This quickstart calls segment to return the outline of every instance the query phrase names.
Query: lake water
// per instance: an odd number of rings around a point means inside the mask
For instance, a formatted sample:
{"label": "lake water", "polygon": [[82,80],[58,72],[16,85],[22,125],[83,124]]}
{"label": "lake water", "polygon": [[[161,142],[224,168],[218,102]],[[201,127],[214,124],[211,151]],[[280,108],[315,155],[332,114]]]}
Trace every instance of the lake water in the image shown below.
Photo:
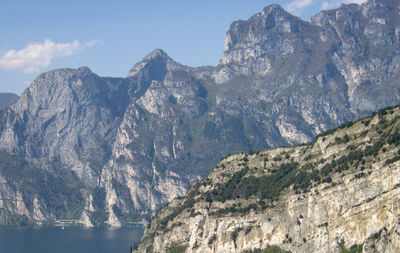
{"label": "lake water", "polygon": [[131,246],[139,241],[143,233],[143,229],[130,229],[126,228],[116,229],[89,229],[74,227],[65,227],[63,231],[60,227],[33,227],[21,228],[0,226],[0,253],[128,253]]}

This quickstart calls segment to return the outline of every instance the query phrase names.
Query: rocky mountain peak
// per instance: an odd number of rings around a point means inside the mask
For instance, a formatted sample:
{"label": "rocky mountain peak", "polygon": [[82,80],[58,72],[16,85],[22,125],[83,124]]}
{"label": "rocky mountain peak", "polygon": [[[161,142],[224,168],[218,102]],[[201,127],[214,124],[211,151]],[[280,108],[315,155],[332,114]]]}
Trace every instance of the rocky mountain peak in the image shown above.
{"label": "rocky mountain peak", "polygon": [[395,9],[398,5],[398,1],[396,0],[368,0],[367,2],[361,5],[361,6],[373,8],[376,10],[386,10],[386,11]]}
{"label": "rocky mountain peak", "polygon": [[154,50],[144,57],[143,61],[149,61],[157,59],[158,60],[171,60],[171,59],[166,52],[161,49],[156,49]]}
{"label": "rocky mountain peak", "polygon": [[301,25],[304,25],[308,23],[292,15],[283,9],[280,5],[274,4],[264,8],[262,12],[253,16],[246,21],[240,20],[232,23],[229,30],[226,35],[225,46],[225,51],[228,51],[243,43],[253,42],[255,38],[259,38],[271,32],[288,33],[297,32],[301,31]]}
{"label": "rocky mountain peak", "polygon": [[218,84],[231,79],[238,74],[243,75],[249,75],[258,74],[265,75],[271,71],[272,66],[277,66],[274,62],[282,57],[293,56],[309,52],[311,47],[317,43],[316,32],[319,28],[299,18],[292,15],[286,11],[279,5],[272,5],[264,8],[262,12],[256,14],[245,21],[241,20],[232,23],[226,35],[225,42],[225,50],[219,66],[218,73],[213,76]]}
{"label": "rocky mountain peak", "polygon": [[271,4],[273,5],[266,6],[260,14],[265,17],[271,15],[278,17],[279,16],[286,16],[291,15],[283,9],[280,5],[276,4]]}
{"label": "rocky mountain peak", "polygon": [[79,71],[92,73],[91,69],[89,67],[85,66],[80,66],[82,67],[78,68]]}
{"label": "rocky mountain peak", "polygon": [[[341,24],[343,23],[348,26],[356,20],[366,25],[376,23],[383,24],[382,22],[388,23],[387,21],[394,16],[398,16],[398,5],[397,1],[392,0],[388,1],[382,0],[370,0],[366,2],[361,4],[342,4],[339,8],[331,10],[322,11],[311,18],[311,23],[321,26],[325,26]],[[364,19],[364,22],[361,21]]]}
{"label": "rocky mountain peak", "polygon": [[55,94],[56,91],[63,90],[70,87],[83,87],[86,79],[91,79],[96,75],[87,67],[81,67],[77,69],[64,68],[52,70],[41,74],[33,81],[29,88],[24,91],[21,96],[22,100],[27,100],[26,96],[30,97],[35,94],[38,96],[32,96],[39,99],[50,99],[52,94]]}
{"label": "rocky mountain peak", "polygon": [[261,14],[262,25],[265,30],[270,30],[270,29],[274,30],[278,32],[289,33],[301,31],[296,27],[300,24],[305,24],[306,22],[295,16],[289,13],[280,6],[275,4],[276,5],[271,5],[264,8]]}
{"label": "rocky mountain peak", "polygon": [[167,53],[160,49],[155,49],[150,53],[143,58],[143,60],[136,64],[134,66],[128,73],[127,77],[132,77],[136,76],[143,81],[144,80],[148,81],[153,80],[162,81],[165,77],[168,71],[179,69],[187,69],[188,67],[182,65],[173,60]]}

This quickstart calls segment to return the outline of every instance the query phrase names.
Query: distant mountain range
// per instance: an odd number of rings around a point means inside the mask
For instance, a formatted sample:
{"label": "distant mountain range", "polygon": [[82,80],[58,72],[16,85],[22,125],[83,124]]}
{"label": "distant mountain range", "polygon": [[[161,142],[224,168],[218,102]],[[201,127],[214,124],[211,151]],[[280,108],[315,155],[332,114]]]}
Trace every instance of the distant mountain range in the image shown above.
{"label": "distant mountain range", "polygon": [[0,108],[2,108],[10,105],[16,102],[19,98],[16,94],[10,93],[0,93]]}
{"label": "distant mountain range", "polygon": [[176,62],[160,49],[154,50],[131,69],[126,78],[99,77],[87,68],[54,70],[39,75],[16,103],[0,111],[0,224],[53,223],[61,219],[71,219],[87,226],[117,226],[142,224],[161,207],[179,195],[183,195],[195,180],[205,177],[221,158],[230,152],[256,150],[311,141],[321,132],[366,115],[384,106],[398,103],[400,96],[400,21],[398,1],[371,0],[361,5],[343,5],[338,9],[321,12],[306,22],[288,13],[278,5],[269,6],[246,21],[235,21],[226,34],[225,50],[219,65],[192,68]]}

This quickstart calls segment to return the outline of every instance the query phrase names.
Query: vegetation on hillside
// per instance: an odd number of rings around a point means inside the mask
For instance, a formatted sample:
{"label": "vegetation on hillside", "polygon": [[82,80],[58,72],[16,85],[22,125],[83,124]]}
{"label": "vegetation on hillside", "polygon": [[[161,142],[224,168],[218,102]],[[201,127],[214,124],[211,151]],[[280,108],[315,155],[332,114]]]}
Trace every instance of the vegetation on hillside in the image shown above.
{"label": "vegetation on hillside", "polygon": [[290,253],[292,252],[283,250],[280,248],[276,246],[272,246],[270,247],[269,247],[265,249],[257,249],[250,251],[244,251],[244,253]]}
{"label": "vegetation on hillside", "polygon": [[[32,211],[33,207],[34,198],[37,198],[40,206],[44,206],[48,210],[54,211],[57,219],[79,219],[84,206],[84,201],[80,190],[82,186],[77,179],[75,174],[69,170],[66,170],[60,163],[48,161],[46,168],[38,168],[33,164],[23,158],[0,151],[0,176],[8,182],[8,186],[21,193],[23,202],[28,210]],[[11,198],[3,199],[6,205],[20,200]],[[20,222],[14,224],[25,225],[24,221],[26,217],[21,217]]]}
{"label": "vegetation on hillside", "polygon": [[186,249],[189,246],[187,245],[180,245],[178,246],[174,246],[168,249],[167,252],[168,253],[184,253]]}
{"label": "vegetation on hillside", "polygon": [[[378,162],[388,166],[395,162],[400,160],[400,107],[386,107],[371,116],[358,121],[345,124],[336,129],[320,134],[315,142],[302,146],[282,148],[266,151],[255,151],[247,153],[238,153],[224,158],[208,177],[195,183],[184,198],[177,200],[177,204],[165,208],[156,219],[145,236],[143,241],[150,240],[154,235],[155,231],[168,231],[179,225],[179,221],[175,225],[174,220],[177,216],[184,215],[195,216],[199,214],[195,206],[201,203],[208,208],[208,215],[223,215],[244,214],[252,210],[256,212],[272,207],[284,192],[291,192],[295,194],[305,193],[313,187],[323,183],[328,187],[337,184],[343,176],[351,173],[356,179],[372,173],[372,167]],[[342,248],[342,252],[360,252],[359,247],[348,249]],[[258,252],[271,252],[269,251],[254,251]]]}

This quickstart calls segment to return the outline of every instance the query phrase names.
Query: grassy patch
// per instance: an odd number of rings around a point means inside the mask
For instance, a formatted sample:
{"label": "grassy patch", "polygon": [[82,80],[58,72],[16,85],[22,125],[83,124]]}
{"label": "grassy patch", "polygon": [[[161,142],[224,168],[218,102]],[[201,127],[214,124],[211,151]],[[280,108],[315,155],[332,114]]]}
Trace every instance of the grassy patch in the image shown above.
{"label": "grassy patch", "polygon": [[184,253],[188,246],[189,245],[180,245],[178,246],[174,246],[168,249],[167,252],[168,253]]}
{"label": "grassy patch", "polygon": [[265,249],[257,249],[250,251],[245,251],[242,253],[291,253],[290,251],[286,251],[276,246],[272,246],[270,247],[269,247]]}
{"label": "grassy patch", "polygon": [[341,253],[362,253],[363,251],[362,245],[353,245],[350,249],[346,249],[342,244],[341,249]]}

